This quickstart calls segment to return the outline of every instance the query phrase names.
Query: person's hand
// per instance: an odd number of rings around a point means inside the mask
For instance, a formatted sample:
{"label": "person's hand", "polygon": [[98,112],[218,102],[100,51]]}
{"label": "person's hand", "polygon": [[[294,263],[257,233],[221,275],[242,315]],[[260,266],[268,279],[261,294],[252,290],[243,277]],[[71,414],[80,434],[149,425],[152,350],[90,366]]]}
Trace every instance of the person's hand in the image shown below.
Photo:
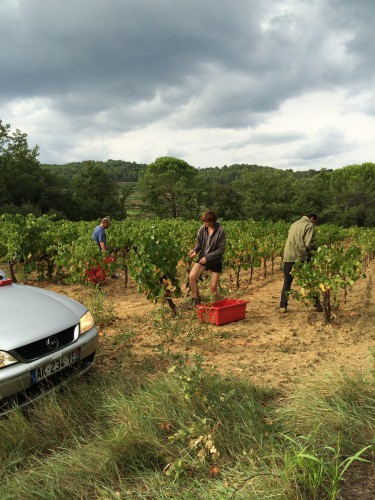
{"label": "person's hand", "polygon": [[196,254],[195,250],[191,250],[189,253],[189,257],[191,258],[195,256]]}
{"label": "person's hand", "polygon": [[206,259],[204,256],[203,258],[199,260],[199,263],[203,265],[207,264],[206,263]]}

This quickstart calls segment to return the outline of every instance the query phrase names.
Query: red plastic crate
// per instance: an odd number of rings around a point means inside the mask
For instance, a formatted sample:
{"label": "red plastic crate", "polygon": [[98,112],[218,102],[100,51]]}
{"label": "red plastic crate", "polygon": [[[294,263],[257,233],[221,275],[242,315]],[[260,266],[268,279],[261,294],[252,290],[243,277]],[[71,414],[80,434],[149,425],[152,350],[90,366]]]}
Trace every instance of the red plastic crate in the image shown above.
{"label": "red plastic crate", "polygon": [[249,302],[245,300],[224,299],[223,300],[217,301],[210,305],[206,305],[200,304],[196,306],[198,315],[200,321],[214,324],[221,325],[244,319],[246,312],[246,304]]}

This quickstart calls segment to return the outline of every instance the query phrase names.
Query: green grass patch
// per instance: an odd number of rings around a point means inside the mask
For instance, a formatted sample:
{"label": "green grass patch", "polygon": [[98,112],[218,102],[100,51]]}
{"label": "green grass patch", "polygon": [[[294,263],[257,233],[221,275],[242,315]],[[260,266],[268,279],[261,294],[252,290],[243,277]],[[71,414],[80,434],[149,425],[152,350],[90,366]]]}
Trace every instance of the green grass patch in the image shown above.
{"label": "green grass patch", "polygon": [[304,388],[294,394],[280,407],[279,394],[270,389],[253,386],[250,382],[234,378],[222,378],[213,370],[208,371],[203,368],[203,360],[198,354],[192,358],[174,355],[169,357],[170,369],[155,380],[144,379],[137,382],[119,375],[101,375],[95,372],[44,398],[25,411],[16,411],[0,421],[1,440],[0,445],[1,470],[0,499],[59,498],[144,498],[163,499],[218,498],[252,499],[277,498],[286,499],[337,498],[348,471],[355,462],[363,465],[361,473],[370,475],[375,431],[373,373],[341,374],[310,381]]}

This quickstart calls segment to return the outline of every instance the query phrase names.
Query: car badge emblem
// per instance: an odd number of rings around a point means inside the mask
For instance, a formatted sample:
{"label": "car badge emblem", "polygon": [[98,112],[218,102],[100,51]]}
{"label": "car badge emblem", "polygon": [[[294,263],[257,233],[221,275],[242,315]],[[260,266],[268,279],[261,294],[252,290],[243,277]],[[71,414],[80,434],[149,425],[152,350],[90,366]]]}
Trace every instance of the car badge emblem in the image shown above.
{"label": "car badge emblem", "polygon": [[52,336],[53,337],[49,337],[46,342],[47,347],[53,350],[57,349],[59,345],[59,341],[56,337]]}

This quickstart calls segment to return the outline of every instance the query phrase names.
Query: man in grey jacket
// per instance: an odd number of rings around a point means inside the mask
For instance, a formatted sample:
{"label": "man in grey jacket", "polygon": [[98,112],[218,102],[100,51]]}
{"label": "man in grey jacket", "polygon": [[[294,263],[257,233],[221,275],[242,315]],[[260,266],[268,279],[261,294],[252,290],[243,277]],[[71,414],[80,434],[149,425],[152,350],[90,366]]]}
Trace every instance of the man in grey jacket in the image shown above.
{"label": "man in grey jacket", "polygon": [[226,245],[226,236],[224,228],[218,223],[216,213],[209,211],[203,214],[201,218],[203,224],[198,231],[196,246],[189,253],[190,259],[199,253],[199,259],[194,265],[189,274],[189,282],[192,294],[194,305],[200,304],[201,301],[198,290],[198,278],[205,270],[212,271],[210,288],[214,300],[218,300],[218,292],[217,292],[220,275],[222,271],[222,260]]}
{"label": "man in grey jacket", "polygon": [[[310,261],[311,251],[318,249],[315,237],[315,226],[317,222],[317,215],[314,213],[308,213],[299,220],[293,223],[289,230],[287,239],[284,250],[283,261],[284,282],[281,294],[280,307],[280,313],[286,313],[288,304],[288,293],[290,292],[293,279],[292,270],[296,261],[306,262]],[[314,306],[317,310],[321,310],[321,304],[317,300]]]}

